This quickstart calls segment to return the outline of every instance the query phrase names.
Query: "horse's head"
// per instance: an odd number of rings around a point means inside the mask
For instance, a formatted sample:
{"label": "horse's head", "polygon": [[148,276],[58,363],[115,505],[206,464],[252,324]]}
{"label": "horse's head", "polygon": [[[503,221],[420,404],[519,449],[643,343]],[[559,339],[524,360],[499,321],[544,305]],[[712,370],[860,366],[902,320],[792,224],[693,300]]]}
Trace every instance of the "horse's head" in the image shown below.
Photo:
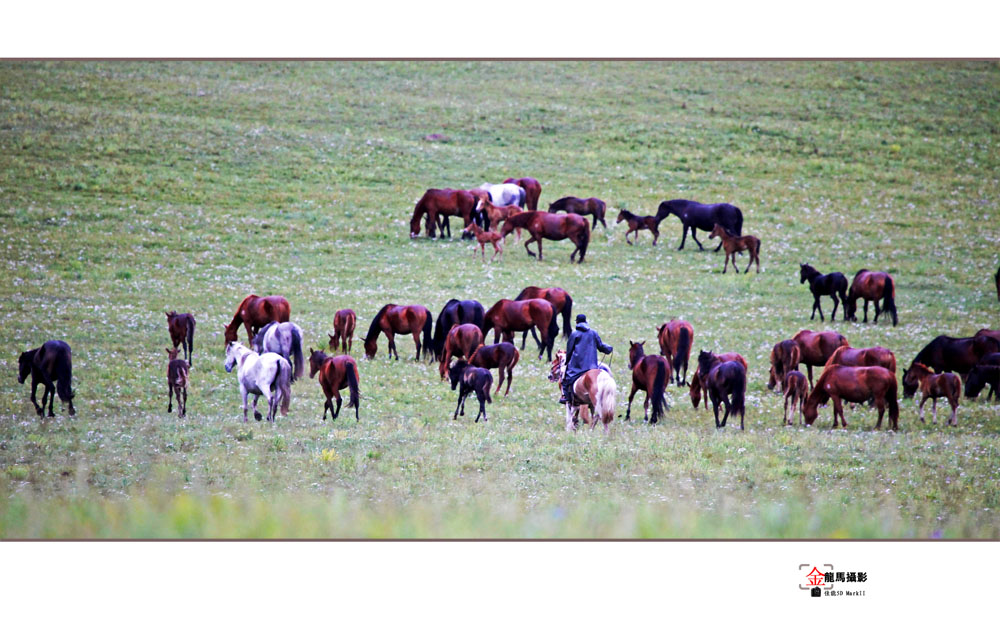
{"label": "horse's head", "polygon": [[804,283],[806,281],[808,272],[807,271],[807,264],[800,264],[800,283]]}
{"label": "horse's head", "polygon": [[225,369],[227,373],[231,373],[232,369],[236,365],[238,352],[241,346],[234,340],[227,345],[226,352]]}
{"label": "horse's head", "polygon": [[724,230],[720,224],[716,223],[713,227],[709,235],[709,239],[713,239],[724,235]]}
{"label": "horse's head", "polygon": [[646,340],[639,342],[632,342],[630,339],[629,359],[629,369],[633,368],[637,361],[644,356],[643,346]]}
{"label": "horse's head", "polygon": [[775,371],[774,364],[772,363],[769,369],[769,378],[766,386],[768,390],[773,390],[777,384],[777,379]]}
{"label": "horse's head", "polygon": [[227,350],[229,344],[233,342],[238,341],[238,337],[237,330],[236,326],[224,324],[224,343],[227,344]]}
{"label": "horse's head", "polygon": [[33,364],[32,363],[36,350],[30,350],[32,351],[23,352],[19,357],[19,365],[18,382],[23,384],[28,375],[31,373]]}
{"label": "horse's head", "polygon": [[[322,349],[316,351],[309,347],[310,354],[309,358],[310,370],[309,378],[313,378],[319,370],[324,362],[328,357]],[[332,337],[331,342],[332,344]]]}
{"label": "horse's head", "polygon": [[171,311],[169,312],[165,312],[165,314],[168,320],[168,322],[174,320],[174,319],[177,315],[176,311]]}
{"label": "horse's head", "polygon": [[547,379],[552,382],[561,382],[564,375],[564,367],[566,351],[564,350],[558,350],[551,364],[550,372]]}
{"label": "horse's head", "polygon": [[465,361],[460,359],[456,361],[449,368],[448,372],[451,385],[451,390],[455,390],[462,376],[462,373],[469,364]]}
{"label": "horse's head", "polygon": [[903,388],[903,398],[912,398],[915,394],[919,386],[919,382],[922,375],[918,368],[919,363],[912,366],[904,370],[902,382]]}
{"label": "horse's head", "polygon": [[843,304],[847,318],[852,321],[857,321],[856,315],[857,305],[857,299],[852,297],[849,291],[848,296]]}
{"label": "horse's head", "polygon": [[365,355],[367,359],[373,359],[377,352],[377,333],[376,338],[369,340],[365,340],[364,343]]}
{"label": "horse's head", "polygon": [[619,212],[616,220],[616,224],[620,223],[626,219],[626,210],[619,210]]}
{"label": "horse's head", "polygon": [[168,353],[169,360],[176,360],[178,357],[178,349],[176,348],[167,348],[164,350]]}
{"label": "horse's head", "polygon": [[334,350],[336,349],[338,344],[338,340],[332,335],[328,333],[329,340],[328,342],[328,346],[332,349],[330,350]]}
{"label": "horse's head", "polygon": [[804,424],[808,426],[812,425],[818,416],[818,405],[820,404],[821,400],[819,396],[819,391],[814,390],[807,398],[804,405],[802,407],[802,412]]}

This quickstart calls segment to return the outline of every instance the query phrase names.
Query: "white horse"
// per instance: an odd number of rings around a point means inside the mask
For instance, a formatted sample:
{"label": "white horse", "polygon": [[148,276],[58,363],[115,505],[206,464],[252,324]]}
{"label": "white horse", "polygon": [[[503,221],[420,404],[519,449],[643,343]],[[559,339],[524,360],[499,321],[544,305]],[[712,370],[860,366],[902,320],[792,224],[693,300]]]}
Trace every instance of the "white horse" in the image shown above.
{"label": "white horse", "polygon": [[248,348],[234,341],[227,346],[225,368],[230,374],[235,364],[238,366],[238,376],[243,404],[244,422],[248,422],[247,411],[248,394],[255,395],[253,404],[255,419],[259,421],[261,417],[257,410],[257,401],[262,394],[268,402],[269,407],[267,420],[274,422],[277,407],[280,400],[282,414],[287,415],[291,394],[290,389],[292,374],[291,364],[282,356],[273,352],[259,355]]}
{"label": "white horse", "polygon": [[[578,422],[578,414],[586,424],[590,424],[592,429],[596,426],[597,420],[601,421],[607,433],[610,422],[614,420],[614,414],[617,387],[607,366],[600,364],[598,368],[587,371],[576,380],[573,386],[574,400],[566,405],[566,431],[576,431]],[[552,364],[549,380],[559,383],[560,388],[566,371],[567,360],[565,350],[559,350]],[[589,407],[594,409],[594,418],[589,415]]]}
{"label": "white horse", "polygon": [[492,204],[499,207],[513,205],[524,208],[526,203],[526,193],[524,189],[516,184],[511,183],[501,184],[492,184],[487,182],[481,185],[480,189],[487,191],[490,196],[490,200]]}
{"label": "white horse", "polygon": [[293,382],[302,376],[304,371],[304,361],[302,349],[303,338],[301,329],[295,324],[291,322],[271,322],[259,331],[253,342],[254,350],[259,354],[270,352],[277,353],[293,364]]}

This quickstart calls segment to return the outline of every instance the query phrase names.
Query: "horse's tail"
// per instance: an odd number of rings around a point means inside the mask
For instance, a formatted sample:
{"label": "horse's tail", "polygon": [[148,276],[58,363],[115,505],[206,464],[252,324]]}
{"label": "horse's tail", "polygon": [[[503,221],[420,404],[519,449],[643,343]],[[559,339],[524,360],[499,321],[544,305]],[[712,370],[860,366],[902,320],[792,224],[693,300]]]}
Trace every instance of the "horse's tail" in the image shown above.
{"label": "horse's tail", "polygon": [[344,364],[349,390],[349,400],[347,406],[349,408],[353,407],[357,408],[359,404],[359,389],[358,376],[356,364],[353,360],[349,360]]}
{"label": "horse's tail", "polygon": [[75,392],[72,388],[72,366],[70,356],[68,352],[65,357],[56,357],[53,372],[56,382],[56,391],[61,401],[67,402],[75,397]]}
{"label": "horse's tail", "polygon": [[280,405],[282,415],[288,415],[289,406],[291,397],[292,367],[290,363],[282,357],[277,358],[278,369],[274,381],[281,400]]}
{"label": "horse's tail", "polygon": [[890,313],[892,317],[894,326],[898,325],[898,320],[897,311],[894,300],[894,290],[895,290],[893,278],[887,275],[883,290],[883,311],[886,311]]}
{"label": "horse's tail", "polygon": [[746,379],[746,371],[742,370],[736,375],[733,384],[733,411],[745,416],[745,401]]}
{"label": "horse's tail", "polygon": [[292,324],[292,334],[291,353],[293,357],[294,365],[294,372],[292,380],[293,382],[302,376],[304,371],[304,361],[302,347],[302,334],[300,329],[296,326]]}
{"label": "horse's tail", "polygon": [[607,423],[614,419],[616,392],[617,388],[613,379],[609,373],[604,372],[597,375],[597,392],[595,408],[596,414],[600,417],[602,422]]}
{"label": "horse's tail", "polygon": [[508,367],[508,371],[513,369],[519,361],[520,356],[519,351],[516,347],[513,348],[514,354],[512,361]]}
{"label": "horse's tail", "polygon": [[423,328],[423,334],[424,352],[425,358],[430,355],[432,359],[436,356],[432,347],[427,347],[427,343],[433,345],[432,335],[433,321],[432,315],[430,311],[426,309],[426,317]]}
{"label": "horse's tail", "polygon": [[679,331],[676,350],[672,358],[674,369],[678,368],[682,362],[688,361],[690,357],[691,341],[689,333],[686,328],[682,326]]}
{"label": "horse's tail", "polygon": [[[450,330],[450,322],[447,314],[444,310],[439,315],[435,325],[433,339],[431,343],[435,357],[440,358],[442,354],[444,342],[447,335],[448,330]],[[448,305],[446,304],[445,311]]]}
{"label": "horse's tail", "polygon": [[738,208],[736,208],[735,213],[734,234],[738,236],[742,236],[742,232],[743,216],[742,211]]}
{"label": "horse's tail", "polygon": [[890,422],[894,429],[898,427],[899,413],[897,383],[895,375],[894,373],[893,375],[887,391],[888,405],[888,410]]}
{"label": "horse's tail", "polygon": [[588,247],[591,235],[590,226],[588,222],[584,220],[585,227],[582,235],[582,239],[579,246],[580,252],[578,263],[582,263]]}
{"label": "horse's tail", "polygon": [[484,383],[484,387],[485,399],[487,403],[492,403],[491,394],[491,388],[493,380],[491,373],[486,379]]}
{"label": "horse's tail", "polygon": [[656,359],[657,363],[656,368],[656,373],[654,378],[651,397],[653,404],[653,419],[658,421],[662,416],[663,412],[663,408],[666,402],[665,393],[665,385],[667,373],[665,361]]}
{"label": "horse's tail", "polygon": [[573,301],[570,295],[567,292],[565,303],[561,312],[563,320],[563,336],[568,339],[570,334],[572,313],[572,309]]}

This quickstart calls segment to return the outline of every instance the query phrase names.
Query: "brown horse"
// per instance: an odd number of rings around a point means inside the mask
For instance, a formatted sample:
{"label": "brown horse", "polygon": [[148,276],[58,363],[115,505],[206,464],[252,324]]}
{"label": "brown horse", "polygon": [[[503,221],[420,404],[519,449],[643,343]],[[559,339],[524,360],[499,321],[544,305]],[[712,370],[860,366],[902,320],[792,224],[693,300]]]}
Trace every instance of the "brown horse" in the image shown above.
{"label": "brown horse", "polygon": [[[419,305],[404,305],[386,304],[381,308],[373,319],[364,340],[366,358],[373,359],[377,352],[377,340],[380,332],[385,334],[388,341],[388,349],[390,357],[394,355],[399,360],[394,338],[396,334],[412,334],[416,349],[415,361],[420,359],[422,344],[425,356],[433,354],[432,341],[432,313],[426,308]],[[419,338],[423,332],[423,341]]]}
{"label": "brown horse", "polygon": [[793,418],[788,416],[788,406],[790,400],[792,407],[792,414],[794,415],[797,406],[799,413],[799,423],[802,424],[802,414],[803,406],[808,394],[808,382],[806,376],[797,370],[788,371],[782,382],[784,398],[784,416],[786,425],[793,425]]}
{"label": "brown horse", "polygon": [[769,380],[766,388],[773,390],[778,383],[781,382],[781,393],[785,391],[784,379],[788,372],[797,370],[801,359],[801,350],[798,344],[795,340],[784,340],[774,345],[772,349],[770,357],[770,365]]}
{"label": "brown horse", "polygon": [[961,381],[957,375],[949,372],[936,374],[928,367],[921,363],[914,363],[906,372],[904,376],[904,383],[917,383],[923,396],[919,406],[920,421],[924,424],[923,407],[928,398],[932,400],[933,422],[936,426],[936,399],[943,397],[947,399],[953,413],[948,421],[949,425],[957,426],[957,411],[961,390]]}
{"label": "brown horse", "polygon": [[516,346],[510,343],[502,343],[491,345],[480,345],[467,360],[471,366],[488,369],[498,369],[499,377],[496,392],[498,394],[506,376],[507,382],[507,387],[505,391],[505,396],[509,394],[510,386],[513,376],[513,369],[518,363],[520,356]]}
{"label": "brown horse", "polygon": [[[659,355],[644,355],[643,348],[645,341],[633,343],[630,339],[629,366],[632,371],[632,385],[629,397],[625,420],[629,420],[631,404],[635,394],[641,389],[647,393],[644,403],[644,421],[648,420],[651,425],[657,423],[667,405],[665,394],[665,385],[670,382],[671,372],[667,359]],[[648,415],[650,400],[653,404],[653,413],[651,419]]]}
{"label": "brown horse", "polygon": [[552,324],[555,311],[552,304],[542,299],[531,299],[520,301],[502,299],[496,303],[485,313],[482,332],[484,337],[488,334],[490,330],[494,330],[495,338],[494,343],[498,343],[502,339],[513,343],[513,332],[518,331],[526,331],[536,327],[544,337],[540,347],[539,360],[548,349],[548,357],[551,362],[552,350],[557,332]]}
{"label": "brown horse", "polygon": [[[498,229],[500,224],[511,216],[525,212],[521,208],[515,205],[501,206],[496,206],[491,203],[489,194],[484,191],[480,190],[478,191],[486,196],[477,200],[476,213],[485,213],[489,221],[489,227],[493,229]],[[516,240],[519,242],[521,238],[522,229],[516,228]]]}
{"label": "brown horse", "polygon": [[687,384],[686,378],[689,359],[694,338],[693,326],[689,322],[681,320],[672,320],[657,328],[658,341],[660,345],[661,355],[665,356],[676,376],[675,382],[679,387]]}
{"label": "brown horse", "polygon": [[512,178],[508,178],[501,183],[513,183],[519,186],[525,190],[525,206],[528,211],[536,211],[538,206],[538,202],[541,192],[541,185],[535,178],[522,178],[516,179]]}
{"label": "brown horse", "polygon": [[337,350],[339,345],[344,353],[351,351],[353,336],[356,324],[356,313],[351,309],[343,309],[336,312],[333,323],[334,331],[332,335],[328,334],[329,338],[329,346],[334,353]]}
{"label": "brown horse", "polygon": [[[319,373],[319,383],[326,397],[322,420],[326,420],[328,410],[334,420],[338,417],[342,402],[339,390],[349,388],[349,397],[348,408],[354,406],[356,414],[356,420],[359,421],[359,374],[357,362],[350,356],[346,355],[330,356],[321,350],[316,351],[310,348],[310,379]],[[336,398],[336,409],[334,409],[331,398]]]}
{"label": "brown horse", "polygon": [[810,386],[813,387],[812,372],[812,366],[824,367],[836,348],[849,345],[847,339],[838,333],[831,331],[813,331],[805,329],[799,331],[792,339],[797,343],[800,349],[800,362],[806,365]]}
{"label": "brown horse", "polygon": [[869,366],[878,366],[883,367],[894,373],[896,372],[896,358],[891,351],[883,347],[859,348],[852,348],[848,346],[843,346],[834,351],[826,365],[837,364],[854,367]]}
{"label": "brown horse", "polygon": [[974,334],[973,338],[987,337],[997,341],[997,344],[1000,345],[1000,330],[992,330],[985,328],[979,330]]}
{"label": "brown horse", "polygon": [[178,402],[179,418],[186,418],[186,404],[190,365],[187,361],[178,359],[178,350],[176,346],[172,349],[166,349],[168,356],[168,371],[167,375],[168,385],[168,413],[172,413],[172,403],[175,393]]}
{"label": "brown horse", "polygon": [[709,240],[719,236],[722,241],[722,245],[726,255],[723,273],[727,270],[730,258],[738,274],[739,270],[735,262],[735,254],[744,250],[748,251],[750,257],[747,267],[744,272],[748,272],[750,265],[756,262],[756,272],[759,273],[760,269],[759,259],[760,241],[757,237],[750,235],[738,236],[729,232],[721,224],[715,224],[709,236]]}
{"label": "brown horse", "polygon": [[634,233],[634,239],[637,241],[638,232],[644,229],[649,230],[654,236],[652,246],[656,246],[659,234],[658,227],[659,221],[653,216],[638,216],[624,209],[621,209],[616,220],[616,224],[623,221],[627,221],[628,230],[625,235],[625,240],[630,246],[634,243],[628,240],[628,235]]}
{"label": "brown horse", "polygon": [[179,314],[175,311],[165,312],[167,318],[169,332],[174,349],[183,344],[184,357],[189,363],[193,357],[193,339],[196,322],[192,314],[187,313]]}
{"label": "brown horse", "polygon": [[[696,410],[704,396],[704,408],[708,410],[709,399],[707,387],[702,386],[699,369],[696,367],[692,375],[689,390],[689,394],[693,406]],[[730,352],[714,355],[719,362],[735,362],[740,363],[745,370],[749,369],[746,359],[738,353]]]}
{"label": "brown horse", "polygon": [[[746,380],[747,369],[735,361],[723,362],[710,351],[701,351],[698,358],[698,372],[702,385],[708,389],[709,398],[712,402],[717,429],[725,427],[729,416],[739,413],[741,418],[740,429],[744,431]],[[721,401],[725,408],[723,419],[719,421],[719,405]]]}
{"label": "brown horse", "polygon": [[[497,231],[485,231],[474,222],[467,227],[462,231],[468,232],[473,234],[482,252],[482,259],[485,264],[485,244],[491,244],[494,250],[494,254],[491,258],[491,263],[499,254],[502,260],[503,249],[499,244],[503,238]],[[475,245],[472,250],[475,254]]]}
{"label": "brown horse", "polygon": [[[563,289],[558,287],[542,288],[535,286],[528,286],[522,290],[514,300],[519,301],[536,298],[543,299],[551,303],[555,312],[553,316],[553,327],[549,330],[558,334],[557,318],[556,314],[561,314],[563,319],[563,336],[568,338],[571,331],[572,305],[572,297]],[[532,328],[531,333],[537,345],[541,345],[536,332]],[[529,331],[525,331],[522,335],[522,350],[524,349],[527,335]]]}
{"label": "brown horse", "polygon": [[604,217],[606,212],[606,205],[604,201],[594,197],[583,199],[571,196],[567,196],[556,201],[550,204],[548,210],[549,213],[564,211],[570,214],[576,214],[582,216],[589,215],[593,215],[593,229],[596,229],[597,222],[601,222],[606,231],[607,227]]}
{"label": "brown horse", "polygon": [[[864,317],[863,322],[867,322],[868,305],[869,301],[874,301],[875,316],[873,321],[877,325],[878,318],[881,313],[889,313],[892,317],[894,327],[898,324],[897,310],[894,302],[895,292],[894,282],[891,276],[885,272],[874,272],[864,269],[857,272],[850,287],[845,305],[848,318],[856,322],[857,299],[861,297],[864,301]],[[881,310],[879,304],[880,299],[883,304]]]}
{"label": "brown horse", "polygon": [[224,334],[225,345],[238,340],[237,330],[240,324],[244,325],[250,342],[252,342],[259,329],[272,322],[290,322],[290,304],[283,296],[272,296],[262,297],[251,294],[240,303],[229,325],[225,325]]}
{"label": "brown horse", "polygon": [[[956,338],[941,334],[920,350],[913,360],[913,364],[922,363],[938,372],[956,372],[962,375],[964,381],[968,382],[968,374],[985,356],[1000,351],[1000,341],[989,336],[990,332],[985,330],[978,331],[974,337]],[[917,389],[917,383],[906,381],[906,371],[904,371],[903,398],[912,397]]]}
{"label": "brown horse", "polygon": [[468,360],[476,349],[483,344],[483,334],[479,327],[474,324],[461,324],[452,326],[445,340],[444,349],[439,368],[441,379],[445,379],[447,370],[450,365],[452,356],[459,356]]}
{"label": "brown horse", "polygon": [[505,237],[519,227],[527,230],[531,237],[524,244],[526,250],[530,256],[535,257],[535,253],[528,249],[528,245],[533,242],[537,243],[538,251],[537,257],[540,262],[543,258],[542,245],[542,239],[558,240],[569,239],[575,244],[575,249],[570,256],[570,262],[579,253],[578,264],[583,262],[590,239],[590,226],[581,216],[574,214],[555,214],[533,211],[510,216],[505,222],[501,230],[501,235]]}
{"label": "brown horse", "polygon": [[830,365],[823,370],[803,409],[804,423],[811,426],[818,416],[817,406],[833,398],[834,418],[833,428],[839,427],[837,417],[846,429],[847,423],[844,417],[842,400],[861,404],[873,399],[878,412],[878,419],[874,429],[880,429],[884,413],[888,406],[889,424],[892,430],[898,430],[899,413],[897,399],[897,383],[895,374],[882,367],[849,367],[841,365]]}
{"label": "brown horse", "polygon": [[435,229],[439,216],[443,217],[446,224],[448,216],[460,216],[463,220],[464,226],[468,226],[471,222],[473,212],[476,202],[475,196],[467,190],[441,189],[428,189],[416,204],[410,223],[410,238],[419,237],[421,217],[426,217],[426,227],[427,235],[431,238],[436,237]]}

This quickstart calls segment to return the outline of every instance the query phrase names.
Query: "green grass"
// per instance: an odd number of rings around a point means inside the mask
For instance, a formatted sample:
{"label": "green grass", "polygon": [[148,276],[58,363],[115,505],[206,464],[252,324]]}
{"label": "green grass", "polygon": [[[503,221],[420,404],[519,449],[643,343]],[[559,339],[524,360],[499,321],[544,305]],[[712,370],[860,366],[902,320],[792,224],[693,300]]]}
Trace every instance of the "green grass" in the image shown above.
{"label": "green grass", "polygon": [[[900,325],[833,324],[854,346],[889,346],[903,367],[936,334],[965,335],[999,322],[991,275],[997,270],[999,69],[996,63],[582,63],[413,63],[0,63],[0,318],[0,537],[390,537],[999,538],[1000,422],[993,404],[962,401],[957,429],[918,423],[914,402],[903,399],[900,433],[873,432],[875,414],[865,407],[847,411],[849,431],[830,431],[830,408],[810,430],[781,426],[782,399],[764,388],[772,343],[821,324],[807,319],[813,298],[798,280],[798,262],[851,275],[860,268],[885,269],[896,277]],[[335,309],[352,307],[359,316],[354,355],[374,313],[386,302],[424,304],[436,314],[448,298],[475,298],[487,305],[531,285],[565,287],[614,352],[621,414],[631,379],[624,363],[629,339],[655,342],[655,326],[674,316],[694,323],[696,349],[740,352],[750,361],[746,430],[715,431],[710,413],[692,410],[685,391],[670,386],[672,408],[658,427],[617,420],[609,433],[564,433],[556,391],[530,347],[515,372],[512,395],[491,405],[487,425],[451,419],[455,399],[430,364],[412,362],[413,340],[397,338],[401,359],[361,360],[362,418],[321,422],[322,393],[314,379],[294,384],[291,414],[274,424],[242,423],[236,377],[223,372],[222,327],[246,293],[286,295],[311,348],[325,345]],[[412,205],[427,187],[470,187],[510,176],[534,176],[542,182],[541,207],[567,194],[605,198],[612,221],[620,207],[648,215],[667,197],[732,202],[744,209],[744,231],[762,238],[762,274],[720,274],[723,256],[688,247],[679,253],[680,225],[673,217],[661,223],[661,245],[627,246],[622,227],[596,230],[584,265],[568,264],[569,244],[546,242],[544,263],[534,261],[511,239],[502,263],[482,265],[467,242],[407,238]],[[73,346],[77,417],[39,421],[16,375],[16,354],[55,337]],[[194,313],[198,321],[187,421],[166,414],[166,309]]]}

